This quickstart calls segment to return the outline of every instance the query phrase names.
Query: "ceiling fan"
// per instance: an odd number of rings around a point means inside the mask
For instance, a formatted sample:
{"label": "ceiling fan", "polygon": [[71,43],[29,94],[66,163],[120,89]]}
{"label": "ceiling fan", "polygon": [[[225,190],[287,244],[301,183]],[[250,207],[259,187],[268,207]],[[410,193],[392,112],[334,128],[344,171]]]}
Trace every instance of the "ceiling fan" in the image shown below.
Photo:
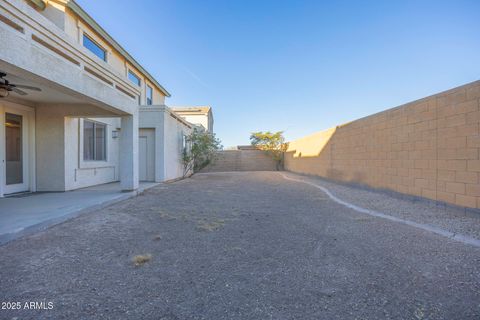
{"label": "ceiling fan", "polygon": [[25,85],[17,84],[10,83],[7,79],[3,79],[8,75],[5,73],[0,71],[0,98],[4,98],[8,96],[10,92],[14,92],[18,94],[24,96],[28,94],[22,90],[18,88],[29,90],[37,91],[41,91],[41,89],[39,88]]}

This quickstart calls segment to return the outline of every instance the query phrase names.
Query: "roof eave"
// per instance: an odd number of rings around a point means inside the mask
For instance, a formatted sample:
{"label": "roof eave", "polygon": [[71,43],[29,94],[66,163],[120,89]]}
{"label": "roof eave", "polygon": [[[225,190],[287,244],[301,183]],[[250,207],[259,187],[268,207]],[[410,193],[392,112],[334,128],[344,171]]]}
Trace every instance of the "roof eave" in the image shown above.
{"label": "roof eave", "polygon": [[101,36],[114,47],[115,51],[116,50],[127,59],[129,63],[130,63],[147,77],[147,79],[158,87],[166,97],[171,97],[171,95],[163,86],[159,84],[157,80],[146,71],[132,56],[101,27],[94,19],[73,0],[69,0],[67,6],[68,7],[89,25]]}

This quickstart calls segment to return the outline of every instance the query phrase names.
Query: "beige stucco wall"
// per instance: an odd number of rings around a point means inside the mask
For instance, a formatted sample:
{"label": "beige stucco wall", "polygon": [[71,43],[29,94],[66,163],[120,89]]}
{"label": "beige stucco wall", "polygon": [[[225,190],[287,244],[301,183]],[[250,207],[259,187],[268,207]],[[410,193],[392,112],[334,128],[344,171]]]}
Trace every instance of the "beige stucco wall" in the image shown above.
{"label": "beige stucco wall", "polygon": [[164,151],[165,159],[164,157],[165,172],[164,176],[166,181],[179,178],[183,176],[182,151],[182,143],[183,135],[189,135],[192,130],[176,119],[170,116],[170,112],[166,112],[164,119]]}
{"label": "beige stucco wall", "polygon": [[155,182],[162,182],[165,180],[164,173],[164,129],[163,122],[164,124],[164,116],[165,106],[151,106],[147,107],[141,107],[139,111],[139,129],[153,129],[155,133]]}
{"label": "beige stucco wall", "polygon": [[147,77],[132,65],[118,52],[107,42],[101,37],[91,28],[80,20],[73,12],[66,10],[66,20],[71,21],[65,25],[69,28],[65,28],[65,30],[72,39],[79,42],[79,44],[83,45],[83,34],[85,33],[100,45],[107,51],[107,62],[102,61],[85,49],[87,53],[91,55],[93,59],[99,60],[99,63],[107,64],[113,68],[120,77],[127,77],[129,69],[141,79],[140,92],[140,104],[146,104],[146,85],[148,84],[153,90],[153,104],[164,104],[165,100],[165,96],[159,89],[159,88],[150,82]]}
{"label": "beige stucco wall", "polygon": [[[78,42],[72,40],[63,30],[29,6],[25,1],[14,0],[6,2],[1,1],[0,14],[20,26],[21,32],[3,23],[0,23],[0,69],[11,75],[15,75],[24,79],[32,84],[36,82],[47,85],[52,89],[84,101],[118,113],[133,113],[138,107],[138,102],[115,89],[116,84],[124,87],[131,86],[125,76],[118,77],[111,66],[104,63],[98,58],[93,59],[92,54]],[[115,85],[110,85],[92,76],[84,70],[85,67],[94,70],[105,77]],[[56,53],[61,51],[64,57]],[[43,44],[38,43],[41,39]]]}
{"label": "beige stucco wall", "polygon": [[139,128],[151,129],[155,129],[155,178],[156,182],[160,182],[179,178],[183,176],[183,165],[181,160],[182,154],[182,134],[189,135],[192,131],[191,126],[186,124],[183,120],[171,116],[172,112],[167,106],[163,105],[157,106],[140,107],[139,118]]}
{"label": "beige stucco wall", "polygon": [[119,148],[120,138],[112,138],[112,132],[120,127],[120,118],[101,118],[89,117],[90,120],[106,124],[106,141],[107,157],[106,161],[83,161],[83,118],[68,115],[74,113],[67,110],[67,106],[41,105],[36,107],[36,157],[37,169],[36,178],[38,191],[65,191],[120,180]]}
{"label": "beige stucco wall", "polygon": [[290,142],[285,158],[285,168],[290,171],[316,175],[340,181],[360,183],[376,188],[384,188],[407,194],[418,196],[467,207],[480,208],[480,191],[479,176],[480,168],[479,149],[480,145],[479,126],[480,113],[479,108],[480,80],[472,83],[388,110],[324,131]]}
{"label": "beige stucco wall", "polygon": [[106,125],[106,147],[107,155],[105,161],[83,161],[83,126],[84,118],[79,118],[65,117],[65,190],[70,190],[119,180],[119,145],[120,137],[113,138],[112,131],[116,131],[120,126],[120,118],[89,118],[89,119]]}
{"label": "beige stucco wall", "polygon": [[64,115],[58,112],[54,109],[47,106],[38,106],[36,109],[36,158],[37,180],[37,191],[65,191],[65,179],[64,175],[65,169],[65,159],[64,154],[65,146]]}
{"label": "beige stucco wall", "polygon": [[87,49],[82,48],[85,53],[98,63],[108,65],[119,77],[126,77],[130,68],[141,80],[140,92],[140,104],[146,104],[146,84],[153,88],[153,104],[164,104],[165,100],[165,96],[159,88],[148,80],[146,76],[129,63],[127,59],[115,50],[113,46],[102,38],[99,34],[72,11],[67,8],[62,3],[49,2],[44,10],[38,12],[55,24],[60,29],[65,32],[69,39],[83,47],[83,34],[85,33],[107,51],[107,62],[103,61],[91,53]]}
{"label": "beige stucco wall", "polygon": [[[143,69],[144,74],[135,69],[142,81],[140,88],[131,83],[127,77],[127,71],[133,61],[126,53],[122,53],[108,37],[103,38],[69,8],[65,8],[61,1],[48,2],[45,11],[36,10],[24,0],[0,0],[0,14],[3,20],[0,25],[0,68],[10,76],[21,78],[21,83],[42,87],[42,92],[29,94],[24,102],[22,97],[11,96],[12,100],[32,107],[34,118],[29,122],[32,126],[32,138],[28,141],[32,149],[31,155],[35,160],[30,172],[32,176],[29,191],[35,191],[38,184],[38,191],[63,191],[121,179],[124,190],[133,190],[138,183],[137,178],[138,102],[137,96],[141,96],[141,104],[146,101],[146,84],[150,83],[154,90],[153,103],[164,104],[165,94],[156,86],[148,80],[148,73]],[[107,162],[86,163],[82,160],[82,117],[93,117],[108,124]],[[109,52],[106,62],[97,57],[82,45],[82,32],[86,32]],[[121,126],[120,137],[116,139],[111,138],[111,132]],[[0,198],[3,194],[2,188],[4,175],[0,174]],[[132,95],[123,93],[117,88],[122,88]],[[0,151],[0,163],[5,156]]]}

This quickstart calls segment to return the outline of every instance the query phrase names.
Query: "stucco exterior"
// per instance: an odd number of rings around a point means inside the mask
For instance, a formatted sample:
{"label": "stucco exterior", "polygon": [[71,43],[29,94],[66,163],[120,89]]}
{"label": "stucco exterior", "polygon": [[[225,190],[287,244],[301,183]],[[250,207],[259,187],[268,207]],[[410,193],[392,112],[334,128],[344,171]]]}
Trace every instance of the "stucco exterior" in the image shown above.
{"label": "stucco exterior", "polygon": [[116,181],[120,180],[120,165],[119,161],[120,143],[120,137],[113,138],[113,132],[119,130],[121,126],[121,120],[117,118],[89,118],[87,119],[107,125],[106,136],[106,142],[107,156],[106,161],[99,162],[95,161],[85,161],[83,158],[83,134],[82,136],[84,119],[82,118],[73,118],[67,117],[65,120],[65,190],[71,190],[88,186]]}
{"label": "stucco exterior", "polygon": [[[182,134],[190,133],[191,124],[177,116],[165,105],[165,98],[171,95],[149,73],[82,9],[74,1],[66,0],[50,1],[0,0],[0,70],[7,74],[5,78],[11,82],[37,87],[41,91],[28,91],[28,95],[20,95],[10,91],[8,96],[0,99],[0,181],[0,197],[11,193],[35,191],[66,191],[120,180],[123,190],[136,190],[139,182],[139,128],[155,128],[155,181],[164,181],[182,176],[181,163]],[[22,181],[14,185],[6,183],[6,127],[13,125],[5,120],[8,113],[19,117],[22,135],[17,138],[23,151],[19,154],[23,159],[8,162],[10,166],[18,163],[23,169]],[[105,158],[94,160],[84,160],[84,122],[88,120],[104,126]],[[105,52],[105,60],[91,52],[83,43],[84,34]],[[129,71],[134,73],[140,80],[139,86],[128,78]],[[147,107],[147,85],[152,89],[152,100]]]}
{"label": "stucco exterior", "polygon": [[192,131],[192,126],[186,122],[169,110],[165,115],[164,120],[164,134],[165,138],[164,149],[165,162],[164,171],[164,176],[166,181],[175,179],[182,177],[184,169],[182,162],[183,142],[182,144],[183,136],[189,135]]}
{"label": "stucco exterior", "polygon": [[150,128],[155,130],[155,181],[159,182],[171,180],[179,178],[183,176],[182,152],[183,152],[183,136],[189,135],[193,130],[193,126],[174,113],[171,109],[164,105],[140,107],[140,129],[146,129]]}

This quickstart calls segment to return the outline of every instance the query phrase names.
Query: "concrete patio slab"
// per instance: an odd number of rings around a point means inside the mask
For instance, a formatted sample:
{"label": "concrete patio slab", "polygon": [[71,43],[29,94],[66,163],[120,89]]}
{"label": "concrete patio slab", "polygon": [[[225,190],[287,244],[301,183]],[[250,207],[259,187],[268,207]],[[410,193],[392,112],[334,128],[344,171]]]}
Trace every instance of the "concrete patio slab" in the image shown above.
{"label": "concrete patio slab", "polygon": [[138,191],[128,192],[122,192],[120,183],[116,182],[65,192],[34,193],[14,195],[0,199],[0,245],[17,238],[46,228],[52,225],[57,224],[82,213],[101,208],[117,202],[130,198],[151,187],[158,185],[158,183],[141,183]]}

